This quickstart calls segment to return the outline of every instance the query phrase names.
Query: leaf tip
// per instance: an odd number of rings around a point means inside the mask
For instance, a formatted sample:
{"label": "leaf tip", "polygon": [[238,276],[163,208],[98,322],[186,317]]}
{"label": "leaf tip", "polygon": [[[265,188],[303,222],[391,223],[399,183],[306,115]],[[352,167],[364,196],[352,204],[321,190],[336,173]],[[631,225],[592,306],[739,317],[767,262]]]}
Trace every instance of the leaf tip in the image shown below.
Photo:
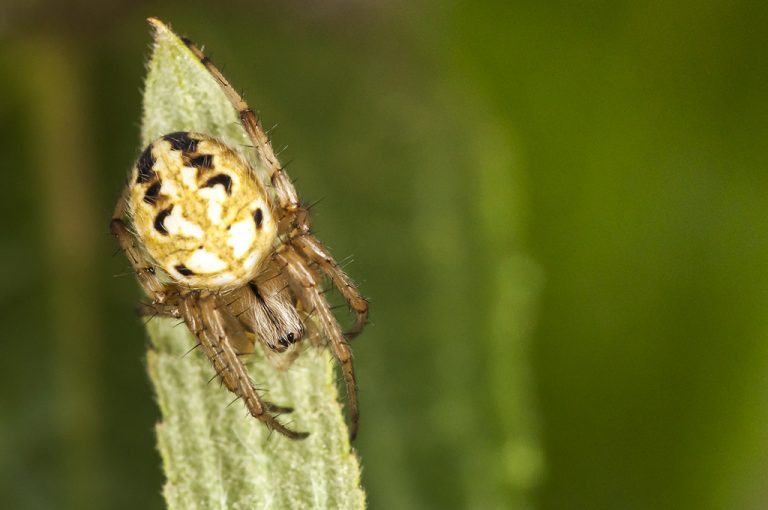
{"label": "leaf tip", "polygon": [[153,16],[147,17],[147,21],[151,26],[154,30],[156,39],[162,34],[166,33],[171,32],[170,28],[163,22],[159,19]]}

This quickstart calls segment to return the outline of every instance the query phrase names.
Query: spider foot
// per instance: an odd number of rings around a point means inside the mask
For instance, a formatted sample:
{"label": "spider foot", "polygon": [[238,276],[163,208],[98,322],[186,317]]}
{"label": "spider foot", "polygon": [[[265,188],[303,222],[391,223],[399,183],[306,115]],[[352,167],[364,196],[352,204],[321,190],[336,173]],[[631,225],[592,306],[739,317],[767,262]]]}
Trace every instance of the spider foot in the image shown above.
{"label": "spider foot", "polygon": [[271,402],[265,401],[264,404],[266,410],[271,413],[278,414],[286,414],[291,413],[295,410],[291,407],[283,406],[279,406]]}
{"label": "spider foot", "polygon": [[275,416],[264,414],[262,419],[269,429],[277,432],[288,438],[297,440],[304,439],[309,436],[308,432],[295,431],[289,428],[278,421]]}

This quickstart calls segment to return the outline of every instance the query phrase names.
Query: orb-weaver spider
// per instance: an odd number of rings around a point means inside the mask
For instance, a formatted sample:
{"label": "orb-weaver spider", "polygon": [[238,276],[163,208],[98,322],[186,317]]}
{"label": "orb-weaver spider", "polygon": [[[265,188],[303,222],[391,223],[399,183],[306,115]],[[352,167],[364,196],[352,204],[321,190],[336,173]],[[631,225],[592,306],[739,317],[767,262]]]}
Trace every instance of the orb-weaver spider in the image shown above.
{"label": "orb-weaver spider", "polygon": [[[278,421],[277,415],[291,410],[263,400],[254,387],[240,356],[253,351],[257,342],[273,352],[282,353],[306,337],[327,338],[329,349],[339,362],[347,392],[351,439],[356,435],[359,416],[355,375],[348,340],[360,333],[367,320],[368,304],[328,251],[310,231],[308,208],[301,204],[294,187],[281,166],[255,113],[216,67],[193,42],[182,38],[187,47],[219,84],[236,111],[259,160],[267,172],[268,182],[263,183],[243,153],[206,134],[186,131],[166,134],[149,145],[140,155],[111,219],[111,228],[151,302],[150,311],[154,314],[182,319],[195,336],[226,388],[242,399],[251,415],[272,429],[294,440],[308,436],[306,432],[293,431]],[[356,314],[352,328],[344,334],[319,286],[326,276]],[[166,27],[158,20],[150,17],[149,22],[158,30]]]}

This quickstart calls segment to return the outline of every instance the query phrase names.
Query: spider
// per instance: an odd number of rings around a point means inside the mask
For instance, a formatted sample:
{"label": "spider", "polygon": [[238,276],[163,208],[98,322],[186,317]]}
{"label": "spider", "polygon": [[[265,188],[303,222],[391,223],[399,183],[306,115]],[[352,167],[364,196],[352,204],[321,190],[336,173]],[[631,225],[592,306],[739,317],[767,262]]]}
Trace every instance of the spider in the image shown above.
{"label": "spider", "polygon": [[[301,204],[294,187],[281,166],[262,127],[259,118],[208,57],[190,40],[181,38],[188,48],[220,85],[237,114],[269,178],[270,194],[243,153],[208,135],[195,132],[175,132],[164,135],[144,149],[133,168],[112,216],[110,229],[129,260],[142,288],[151,301],[151,314],[182,319],[199,344],[226,388],[242,400],[250,414],[268,427],[292,439],[306,438],[309,433],[292,430],[276,419],[280,413],[292,411],[261,399],[241,358],[260,343],[268,353],[282,353],[305,338],[324,339],[340,366],[347,392],[350,439],[356,436],[359,418],[356,380],[348,340],[360,334],[367,320],[368,304],[322,243],[311,232],[308,208]],[[319,286],[325,277],[339,291],[356,317],[351,329],[344,334]],[[148,20],[157,30],[165,25],[152,17]]]}

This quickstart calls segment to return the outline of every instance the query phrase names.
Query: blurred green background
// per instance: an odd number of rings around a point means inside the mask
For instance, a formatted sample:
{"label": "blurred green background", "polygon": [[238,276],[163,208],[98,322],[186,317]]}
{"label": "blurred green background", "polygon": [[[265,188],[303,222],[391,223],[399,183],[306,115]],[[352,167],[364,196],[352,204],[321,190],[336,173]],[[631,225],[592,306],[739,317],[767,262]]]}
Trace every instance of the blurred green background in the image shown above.
{"label": "blurred green background", "polygon": [[137,154],[142,82],[150,38],[145,16],[156,15],[204,46],[274,130],[274,137],[305,200],[326,199],[314,209],[316,230],[339,259],[355,255],[348,270],[371,300],[373,325],[354,344],[361,391],[362,427],[356,446],[363,460],[365,489],[372,509],[604,509],[759,509],[768,507],[768,96],[768,4],[759,1],[507,2],[373,0],[194,2],[3,0],[0,4],[0,224],[0,337],[0,491],[5,509],[162,509],[160,459],[154,448],[153,428],[158,416],[144,368],[145,335],[132,307],[140,292],[106,227],[122,181]]}

